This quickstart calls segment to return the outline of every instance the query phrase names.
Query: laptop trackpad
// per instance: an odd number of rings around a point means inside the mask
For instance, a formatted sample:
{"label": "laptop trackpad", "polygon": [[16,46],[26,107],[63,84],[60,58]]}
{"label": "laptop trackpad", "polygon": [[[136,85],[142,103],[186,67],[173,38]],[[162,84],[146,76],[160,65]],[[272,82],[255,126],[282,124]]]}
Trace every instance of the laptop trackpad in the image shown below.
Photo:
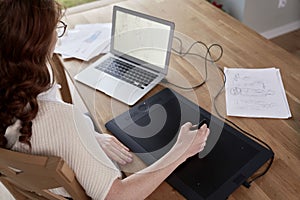
{"label": "laptop trackpad", "polygon": [[112,77],[106,76],[101,80],[100,80],[98,85],[97,86],[98,89],[108,95],[120,100],[124,100],[128,102],[130,102],[130,100],[136,96],[139,91],[138,88],[132,85],[125,83],[114,78]]}

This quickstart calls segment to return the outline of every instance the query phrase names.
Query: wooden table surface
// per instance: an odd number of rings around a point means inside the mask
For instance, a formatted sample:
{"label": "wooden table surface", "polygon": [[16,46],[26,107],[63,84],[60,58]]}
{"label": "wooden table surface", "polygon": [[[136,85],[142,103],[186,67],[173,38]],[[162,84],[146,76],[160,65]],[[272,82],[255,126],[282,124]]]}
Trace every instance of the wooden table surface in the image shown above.
{"label": "wooden table surface", "polygon": [[[175,22],[175,35],[183,38],[187,46],[194,41],[201,41],[208,45],[215,43],[220,44],[224,49],[223,57],[217,63],[220,67],[239,68],[260,68],[275,67],[279,68],[281,74],[292,116],[290,119],[258,119],[254,118],[226,117],[245,130],[263,140],[272,147],[275,153],[274,163],[266,175],[252,183],[251,188],[240,187],[227,199],[254,199],[270,199],[274,200],[285,199],[300,199],[300,193],[300,84],[300,60],[289,53],[245,26],[227,14],[202,0],[103,0],[77,8],[73,8],[67,11],[65,19],[71,29],[75,24],[98,23],[111,22],[112,8],[113,4],[144,12],[155,16]],[[104,126],[106,122],[129,108],[129,107],[75,81],[75,85],[100,129],[104,132],[108,132]],[[167,84],[161,84],[152,90],[146,97],[150,96],[164,87],[170,87],[187,97],[205,109],[215,114],[212,103],[212,98],[222,85],[222,77],[215,65],[209,64],[208,79],[205,85],[195,90],[184,91]],[[184,59],[172,54],[169,72],[167,77],[168,81],[186,86],[196,84],[203,73],[203,59],[193,57]],[[185,199],[180,194],[165,182],[147,199]],[[72,77],[97,58],[84,62],[74,59],[63,60],[63,64]],[[144,167],[143,163],[136,156],[134,163],[124,168],[124,171],[131,172]],[[223,91],[215,103],[221,114],[225,116],[225,96]],[[194,50],[203,55],[204,50],[199,47]],[[219,52],[213,48],[212,55],[217,56]],[[177,47],[174,40],[173,47]]]}

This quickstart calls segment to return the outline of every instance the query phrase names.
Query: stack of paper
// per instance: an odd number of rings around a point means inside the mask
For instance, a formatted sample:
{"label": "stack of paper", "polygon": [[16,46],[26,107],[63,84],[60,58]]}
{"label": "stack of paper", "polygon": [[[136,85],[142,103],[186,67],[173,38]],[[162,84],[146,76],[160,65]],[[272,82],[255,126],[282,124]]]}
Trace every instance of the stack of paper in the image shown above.
{"label": "stack of paper", "polygon": [[63,58],[76,58],[87,61],[96,56],[102,53],[107,53],[109,50],[111,31],[111,23],[106,23],[104,24],[86,24],[76,25],[74,29],[68,31],[66,35],[61,38],[58,42],[54,52],[62,55]]}
{"label": "stack of paper", "polygon": [[226,105],[227,115],[232,116],[250,117],[273,118],[287,118],[291,117],[291,115],[280,73],[279,69],[274,68],[258,69],[247,69],[229,68],[225,68],[224,70],[226,77],[225,92],[226,90]]}

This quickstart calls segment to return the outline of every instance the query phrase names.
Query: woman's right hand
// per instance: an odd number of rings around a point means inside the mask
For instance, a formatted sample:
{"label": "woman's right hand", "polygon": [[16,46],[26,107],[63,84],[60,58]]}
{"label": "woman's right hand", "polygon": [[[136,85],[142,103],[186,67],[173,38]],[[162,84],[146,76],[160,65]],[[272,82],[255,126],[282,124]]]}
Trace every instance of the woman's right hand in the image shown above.
{"label": "woman's right hand", "polygon": [[206,123],[199,128],[201,129],[191,130],[193,126],[190,122],[188,122],[183,125],[182,125],[176,142],[174,146],[176,150],[180,149],[181,150],[176,152],[183,154],[178,156],[182,157],[185,160],[190,157],[202,151],[204,148],[206,144],[207,138],[210,132],[209,127],[208,129]]}

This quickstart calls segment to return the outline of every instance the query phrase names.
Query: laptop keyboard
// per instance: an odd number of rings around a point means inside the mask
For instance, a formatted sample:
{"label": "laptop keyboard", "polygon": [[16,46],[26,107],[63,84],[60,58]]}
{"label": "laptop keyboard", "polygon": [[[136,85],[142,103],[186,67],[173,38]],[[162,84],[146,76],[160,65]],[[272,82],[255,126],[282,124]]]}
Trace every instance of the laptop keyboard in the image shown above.
{"label": "laptop keyboard", "polygon": [[130,64],[117,59],[111,58],[109,58],[103,62],[99,65],[95,67],[97,69],[107,73],[117,78],[127,82],[133,85],[142,89],[143,89],[151,83],[158,75],[155,74],[142,69],[134,66]]}

